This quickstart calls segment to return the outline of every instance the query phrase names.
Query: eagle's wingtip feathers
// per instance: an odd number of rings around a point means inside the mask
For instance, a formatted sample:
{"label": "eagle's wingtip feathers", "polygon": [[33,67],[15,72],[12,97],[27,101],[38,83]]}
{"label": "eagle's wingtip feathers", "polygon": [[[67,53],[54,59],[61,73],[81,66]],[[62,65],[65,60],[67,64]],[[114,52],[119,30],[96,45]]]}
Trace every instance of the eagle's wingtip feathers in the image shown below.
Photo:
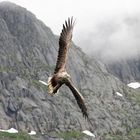
{"label": "eagle's wingtip feathers", "polygon": [[76,19],[74,21],[73,15],[70,19],[69,17],[68,20],[65,20],[65,25],[63,24],[65,27],[65,28],[69,28],[69,29],[74,27]]}

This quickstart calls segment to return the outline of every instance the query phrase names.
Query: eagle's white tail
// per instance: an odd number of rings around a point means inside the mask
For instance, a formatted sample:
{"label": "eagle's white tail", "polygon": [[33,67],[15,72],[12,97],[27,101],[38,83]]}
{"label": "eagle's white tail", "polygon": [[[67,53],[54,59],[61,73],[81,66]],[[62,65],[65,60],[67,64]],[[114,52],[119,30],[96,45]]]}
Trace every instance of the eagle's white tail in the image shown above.
{"label": "eagle's white tail", "polygon": [[53,94],[53,89],[52,82],[51,81],[52,77],[48,77],[47,85],[48,87],[48,92],[49,94]]}

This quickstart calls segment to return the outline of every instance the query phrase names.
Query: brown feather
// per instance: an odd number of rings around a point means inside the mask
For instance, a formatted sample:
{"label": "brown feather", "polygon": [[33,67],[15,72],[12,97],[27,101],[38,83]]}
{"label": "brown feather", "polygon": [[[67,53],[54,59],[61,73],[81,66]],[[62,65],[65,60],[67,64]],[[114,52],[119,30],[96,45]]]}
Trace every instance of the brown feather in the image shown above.
{"label": "brown feather", "polygon": [[54,73],[56,73],[60,71],[64,71],[65,69],[65,68],[67,57],[68,50],[70,46],[72,37],[73,26],[74,26],[73,18],[70,19],[69,17],[67,22],[66,20],[65,22],[65,26],[63,23],[63,28],[61,34],[60,33],[59,44],[59,48],[57,61],[55,71],[54,69]]}
{"label": "brown feather", "polygon": [[82,112],[84,117],[87,119],[88,119],[88,115],[86,106],[85,105],[83,96],[79,93],[79,92],[74,86],[70,80],[68,80],[65,84],[69,87],[73,94],[76,100],[78,105]]}

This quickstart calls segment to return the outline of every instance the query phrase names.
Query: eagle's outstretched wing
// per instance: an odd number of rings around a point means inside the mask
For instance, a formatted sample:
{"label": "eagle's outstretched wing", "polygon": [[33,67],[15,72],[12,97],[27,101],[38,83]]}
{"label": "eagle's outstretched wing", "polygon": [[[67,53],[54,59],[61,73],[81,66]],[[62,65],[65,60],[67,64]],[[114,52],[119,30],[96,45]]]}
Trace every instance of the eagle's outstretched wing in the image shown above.
{"label": "eagle's outstretched wing", "polygon": [[76,100],[78,105],[80,108],[82,112],[84,117],[87,119],[88,119],[88,115],[86,106],[85,105],[83,96],[79,93],[79,92],[74,86],[70,80],[68,80],[65,84],[69,87],[73,94]]}
{"label": "eagle's outstretched wing", "polygon": [[58,73],[56,72],[63,70],[61,71],[65,70],[66,61],[67,57],[68,48],[70,47],[72,36],[73,27],[74,27],[73,17],[70,19],[69,17],[67,22],[66,20],[64,25],[63,23],[63,28],[61,34],[60,33],[59,44],[59,48],[57,61],[56,66],[54,73]]}

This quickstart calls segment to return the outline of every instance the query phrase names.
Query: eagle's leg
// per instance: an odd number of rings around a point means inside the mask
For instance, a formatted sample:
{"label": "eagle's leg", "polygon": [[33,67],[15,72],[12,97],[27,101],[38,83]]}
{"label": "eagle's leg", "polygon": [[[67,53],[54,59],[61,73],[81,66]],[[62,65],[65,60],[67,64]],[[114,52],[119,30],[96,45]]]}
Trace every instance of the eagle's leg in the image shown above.
{"label": "eagle's leg", "polygon": [[59,88],[63,85],[59,83],[53,88],[53,94],[57,93]]}
{"label": "eagle's leg", "polygon": [[58,83],[55,85],[53,85],[51,79],[48,83],[48,93],[52,95],[55,95],[53,94],[57,93],[58,89],[63,85],[59,83]]}

